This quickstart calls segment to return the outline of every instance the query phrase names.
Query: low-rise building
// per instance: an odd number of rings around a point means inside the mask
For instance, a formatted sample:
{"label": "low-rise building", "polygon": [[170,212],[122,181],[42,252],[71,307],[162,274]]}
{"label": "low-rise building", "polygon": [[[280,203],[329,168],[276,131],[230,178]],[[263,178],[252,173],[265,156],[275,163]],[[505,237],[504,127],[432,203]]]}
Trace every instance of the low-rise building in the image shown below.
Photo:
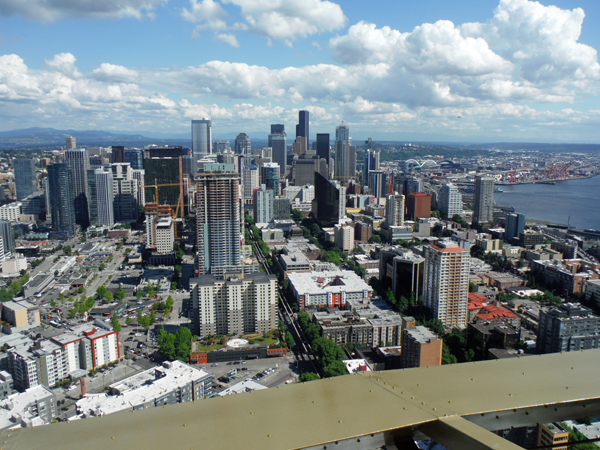
{"label": "low-rise building", "polygon": [[2,319],[14,327],[18,328],[30,325],[39,324],[40,322],[39,306],[33,304],[26,301],[16,302],[10,301],[1,304],[2,310]]}
{"label": "low-rise building", "polygon": [[131,411],[193,401],[213,396],[213,375],[201,369],[195,368],[177,360],[172,362],[166,362],[161,366],[154,367],[113,384],[109,386],[109,392],[100,394],[88,394],[76,403],[77,411],[81,418],[99,416],[122,411]]}
{"label": "low-rise building", "polygon": [[598,305],[600,305],[600,279],[595,280],[591,280],[587,281],[585,291],[585,297],[587,301],[595,302]]}
{"label": "low-rise building", "polygon": [[[550,423],[540,424],[537,445],[540,446],[546,446],[551,447],[555,450],[568,450],[569,435],[569,431],[564,428],[561,424],[556,422]],[[566,444],[564,445],[553,447],[560,444]]]}
{"label": "low-rise building", "polygon": [[352,343],[361,346],[371,346],[373,343],[373,327],[367,320],[357,317],[350,311],[339,311],[335,312],[316,312],[313,316],[313,322],[320,326],[320,330],[321,336],[331,340],[342,346],[348,343]]}
{"label": "low-rise building", "polygon": [[10,258],[4,259],[1,263],[2,269],[2,273],[6,275],[11,274],[19,274],[21,270],[27,270],[27,259],[22,257],[16,256]]}
{"label": "low-rise building", "polygon": [[595,280],[600,279],[600,264],[595,264],[579,259],[557,261],[555,260],[541,261],[532,261],[530,268],[533,271],[542,276],[545,284],[559,286],[559,289],[563,289],[570,295],[576,294],[584,292],[586,283],[591,280]]}
{"label": "low-rise building", "polygon": [[417,326],[410,328],[405,328],[402,332],[401,350],[402,368],[408,368],[415,367],[436,366],[441,365],[442,359],[442,354],[443,340],[439,338],[427,328],[422,326]]}
{"label": "low-rise building", "polygon": [[0,206],[0,220],[12,222],[17,222],[20,218],[22,207],[22,202],[14,202],[4,205]]}
{"label": "low-rise building", "polygon": [[56,396],[53,391],[42,385],[28,389],[24,392],[12,394],[0,402],[0,429],[4,429],[16,427],[28,427],[50,424],[54,418],[58,415]]}
{"label": "low-rise building", "polygon": [[554,307],[541,309],[540,313],[537,346],[539,353],[550,353],[582,350],[600,347],[600,317],[596,316],[591,309],[577,303],[565,303]]}

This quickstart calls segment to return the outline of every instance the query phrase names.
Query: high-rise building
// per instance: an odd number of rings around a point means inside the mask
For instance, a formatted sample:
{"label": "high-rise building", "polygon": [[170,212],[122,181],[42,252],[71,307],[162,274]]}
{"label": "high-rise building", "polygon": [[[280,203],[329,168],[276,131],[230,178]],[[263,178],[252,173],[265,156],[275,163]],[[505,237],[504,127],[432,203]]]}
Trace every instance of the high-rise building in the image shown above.
{"label": "high-rise building", "polygon": [[403,328],[401,342],[402,350],[401,354],[402,362],[402,368],[437,366],[442,365],[442,358],[443,340],[439,338],[427,328],[422,326],[417,326],[409,328]]}
{"label": "high-rise building", "polygon": [[155,236],[156,236],[156,240],[155,244],[157,253],[162,255],[172,253],[174,246],[174,229],[175,223],[172,217],[161,217],[155,225],[156,229]]}
{"label": "high-rise building", "polygon": [[440,187],[437,205],[442,217],[451,218],[456,214],[461,214],[463,209],[462,196],[456,185],[450,183]]}
{"label": "high-rise building", "polygon": [[231,149],[230,140],[214,140],[213,143],[213,153],[217,154],[221,153],[232,150]]}
{"label": "high-rise building", "polygon": [[273,199],[273,220],[284,220],[286,221],[290,219],[291,213],[291,203],[290,199],[283,197],[277,197]]}
{"label": "high-rise building", "polygon": [[317,156],[325,160],[329,167],[330,161],[330,135],[327,133],[319,133],[316,137]]}
{"label": "high-rise building", "polygon": [[70,136],[66,138],[66,149],[68,150],[77,148],[76,147],[76,138],[71,136]]}
{"label": "high-rise building", "polygon": [[[144,159],[144,182],[145,190],[144,195],[146,202],[172,205],[175,208],[179,201],[180,193],[180,188],[179,184],[183,176],[183,166],[180,157],[167,157],[161,158],[157,157],[153,157],[148,159]],[[156,196],[155,182],[158,186],[158,200]],[[169,185],[167,186],[159,186],[161,185]]]}
{"label": "high-rise building", "polygon": [[272,148],[272,162],[279,164],[281,175],[284,176],[287,168],[287,139],[284,126],[283,124],[271,124],[271,133],[268,138],[268,146]]}
{"label": "high-rise building", "polygon": [[261,183],[266,185],[267,189],[271,189],[276,197],[279,195],[279,189],[280,181],[279,183],[280,175],[280,166],[276,163],[264,163],[261,169]]}
{"label": "high-rise building", "polygon": [[89,168],[89,159],[85,149],[71,149],[64,152],[63,161],[71,171],[73,195],[73,199],[76,223],[84,228],[89,227],[89,216],[87,186],[87,171]]}
{"label": "high-rise building", "polygon": [[111,162],[114,163],[121,163],[125,162],[125,158],[124,153],[125,153],[124,146],[113,146],[111,147],[112,153],[112,157]]}
{"label": "high-rise building", "polygon": [[149,145],[144,147],[143,154],[143,159],[158,158],[177,158],[186,154],[190,149],[186,150],[181,146],[165,146]]}
{"label": "high-rise building", "polygon": [[376,171],[380,170],[380,151],[372,149],[372,141],[369,137],[369,140],[365,142],[369,148],[366,149],[365,161],[363,169],[363,182],[365,186],[370,186],[370,181],[369,177],[371,171]]}
{"label": "high-rise building", "polygon": [[351,227],[345,224],[341,225],[335,225],[334,230],[334,242],[335,246],[339,248],[345,252],[351,252],[354,248],[354,238],[355,230]]}
{"label": "high-rise building", "polygon": [[207,155],[212,154],[212,141],[211,120],[207,118],[200,120],[192,120],[191,124],[192,134],[192,150],[193,156],[196,161]]}
{"label": "high-rise building", "polygon": [[432,196],[428,194],[421,192],[412,192],[406,196],[406,216],[412,220],[417,220],[421,218],[426,218],[431,217],[431,204]]}
{"label": "high-rise building", "polygon": [[36,173],[35,170],[35,161],[31,158],[16,158],[13,162],[16,193],[16,197],[18,201],[22,200],[37,191]]}
{"label": "high-rise building", "polygon": [[128,162],[133,170],[140,170],[144,168],[143,163],[143,149],[126,149],[124,152],[124,162]]}
{"label": "high-rise building", "polygon": [[406,196],[410,193],[415,192],[422,192],[423,190],[422,180],[414,177],[405,175],[394,178],[396,189],[399,193]]}
{"label": "high-rise building", "polygon": [[553,307],[540,309],[538,337],[536,347],[539,353],[548,353],[576,351],[600,347],[600,317],[589,308],[577,303],[566,303]]}
{"label": "high-rise building", "polygon": [[74,206],[74,198],[73,179],[72,172],[67,164],[62,163],[58,164],[53,164],[48,166],[48,184],[50,204],[49,205],[53,231],[60,237],[71,237],[74,233],[74,226],[76,223],[76,218]]}
{"label": "high-rise building", "polygon": [[118,163],[110,165],[113,173],[113,191],[114,199],[113,203],[114,217],[114,222],[134,222],[137,220],[138,208],[138,184],[133,175],[133,171],[129,163]]}
{"label": "high-rise building", "polygon": [[331,227],[337,225],[345,215],[346,188],[338,182],[334,180],[329,180],[319,173],[315,171],[315,191],[315,197],[313,201],[313,212],[316,218],[323,227]]}
{"label": "high-rise building", "polygon": [[254,198],[253,202],[254,212],[254,219],[256,223],[270,223],[273,218],[273,203],[274,197],[273,190],[269,189],[263,184],[261,184],[260,188],[254,191]]}
{"label": "high-rise building", "polygon": [[388,227],[393,226],[403,226],[404,224],[405,196],[397,193],[395,193],[387,196],[386,209],[386,223]]}
{"label": "high-rise building", "polygon": [[495,179],[487,176],[476,176],[475,181],[474,204],[473,217],[472,222],[480,224],[493,222],[494,187]]}
{"label": "high-rise building", "polygon": [[249,136],[244,133],[240,133],[235,140],[235,154],[240,155],[248,155],[252,153],[251,142]]}
{"label": "high-rise building", "polygon": [[93,225],[99,225],[98,218],[97,192],[96,177],[95,170],[96,172],[97,168],[90,168],[87,172],[88,196],[88,205],[90,224]]}
{"label": "high-rise building", "polygon": [[239,194],[239,174],[226,172],[206,172],[198,174],[196,181],[196,212],[197,234],[197,266],[200,274],[220,274],[229,271],[231,267],[240,265],[241,257],[240,240],[241,212]]}
{"label": "high-rise building", "polygon": [[371,170],[369,173],[369,181],[368,183],[369,191],[373,197],[377,198],[377,199],[385,197],[387,193],[388,179],[388,173],[381,170]]}
{"label": "high-rise building", "polygon": [[461,329],[466,327],[468,316],[467,311],[469,284],[470,254],[456,245],[455,241],[443,240],[425,248],[425,261],[423,293],[425,306],[429,308],[435,318],[441,320],[446,327],[456,327]]}
{"label": "high-rise building", "polygon": [[145,170],[143,169],[132,169],[132,178],[136,181],[138,190],[137,199],[138,205],[146,205],[145,196],[145,189],[143,188],[144,184]]}
{"label": "high-rise building", "polygon": [[243,174],[243,188],[244,204],[251,204],[253,200],[253,196],[254,192],[258,188],[260,184],[259,169],[258,165],[253,164],[249,164],[244,167]]}
{"label": "high-rise building", "polygon": [[346,182],[355,177],[356,171],[356,147],[351,142],[349,135],[349,128],[342,123],[341,125],[336,128],[335,153],[335,167],[336,179],[341,181]]}
{"label": "high-rise building", "polygon": [[301,137],[305,137],[308,143],[309,137],[309,111],[301,110],[299,113],[299,122],[296,126],[296,138]]}
{"label": "high-rise building", "polygon": [[247,274],[237,273],[229,273],[221,279],[210,275],[204,275],[190,279],[190,287],[192,303],[192,314],[193,333],[199,336],[232,334],[236,335],[249,334],[262,334],[277,327],[277,276],[260,273]]}
{"label": "high-rise building", "polygon": [[113,187],[113,174],[109,166],[98,169],[95,170],[96,184],[96,206],[98,213],[98,219],[96,223],[110,227],[114,226],[114,217],[113,202],[114,198]]}
{"label": "high-rise building", "polygon": [[403,296],[409,299],[414,292],[414,298],[417,300],[422,293],[423,285],[423,279],[425,259],[421,256],[412,252],[412,250],[400,248],[396,247],[397,248],[381,249],[380,256],[379,277],[384,286],[391,286],[393,292],[397,299]]}
{"label": "high-rise building", "polygon": [[525,215],[518,213],[512,213],[506,215],[505,232],[505,239],[509,241],[518,238],[520,234],[524,232],[525,226]]}
{"label": "high-rise building", "polygon": [[3,244],[4,255],[9,256],[14,253],[16,248],[14,235],[13,228],[11,223],[7,221],[0,221],[0,237],[2,238]]}

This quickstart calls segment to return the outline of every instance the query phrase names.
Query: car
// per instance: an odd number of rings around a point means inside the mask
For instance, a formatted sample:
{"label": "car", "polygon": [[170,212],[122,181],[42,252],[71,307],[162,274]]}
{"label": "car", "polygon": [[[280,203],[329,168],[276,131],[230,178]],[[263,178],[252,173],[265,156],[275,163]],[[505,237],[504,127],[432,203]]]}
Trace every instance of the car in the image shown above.
{"label": "car", "polygon": [[229,362],[225,365],[229,365],[228,366],[233,364],[233,362]]}
{"label": "car", "polygon": [[246,371],[249,369],[246,367],[242,367],[241,370]]}
{"label": "car", "polygon": [[211,365],[211,367],[215,367],[218,366],[218,363],[215,363]]}

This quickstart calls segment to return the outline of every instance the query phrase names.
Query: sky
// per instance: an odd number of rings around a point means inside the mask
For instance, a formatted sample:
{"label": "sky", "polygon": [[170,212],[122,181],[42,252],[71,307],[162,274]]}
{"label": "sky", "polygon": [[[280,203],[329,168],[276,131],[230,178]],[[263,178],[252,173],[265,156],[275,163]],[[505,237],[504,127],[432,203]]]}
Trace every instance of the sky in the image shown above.
{"label": "sky", "polygon": [[311,140],[317,132],[333,134],[343,120],[353,135],[391,138],[417,135],[434,140],[469,141],[524,141],[600,143],[600,68],[597,51],[600,46],[600,4],[597,0],[461,0],[371,0],[125,0],[0,0],[0,131],[33,127],[138,132],[189,133],[191,119],[212,118],[213,133],[267,132],[271,123],[283,123],[293,139],[299,110],[310,111]]}

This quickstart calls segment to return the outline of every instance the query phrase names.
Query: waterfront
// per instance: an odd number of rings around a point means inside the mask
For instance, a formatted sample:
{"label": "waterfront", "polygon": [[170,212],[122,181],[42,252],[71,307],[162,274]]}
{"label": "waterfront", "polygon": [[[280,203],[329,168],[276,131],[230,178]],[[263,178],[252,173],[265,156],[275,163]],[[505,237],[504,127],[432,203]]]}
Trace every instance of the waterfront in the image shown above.
{"label": "waterfront", "polygon": [[592,178],[573,180],[557,181],[555,185],[539,184],[504,185],[499,187],[504,191],[495,195],[495,201],[497,205],[514,207],[516,212],[525,214],[526,219],[534,219],[563,224],[567,224],[570,215],[570,225],[578,228],[589,229],[600,229],[600,175]]}

